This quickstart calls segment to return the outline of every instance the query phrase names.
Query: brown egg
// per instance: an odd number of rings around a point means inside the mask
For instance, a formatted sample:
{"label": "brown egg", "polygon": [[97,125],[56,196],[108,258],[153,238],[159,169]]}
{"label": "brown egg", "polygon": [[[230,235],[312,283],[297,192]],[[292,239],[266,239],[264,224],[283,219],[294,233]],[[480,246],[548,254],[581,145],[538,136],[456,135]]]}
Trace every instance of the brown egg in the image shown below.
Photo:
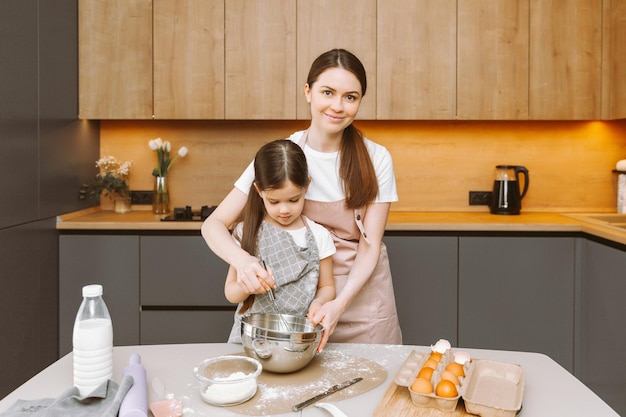
{"label": "brown egg", "polygon": [[464,377],[465,375],[463,365],[460,364],[455,362],[451,362],[451,363],[447,365],[446,370],[450,371],[453,373],[458,377]]}
{"label": "brown egg", "polygon": [[438,365],[438,362],[432,359],[428,359],[424,364],[422,367],[423,368],[428,367],[434,369],[436,369]]}
{"label": "brown egg", "polygon": [[418,378],[422,378],[430,381],[431,380],[434,369],[429,367],[423,367],[419,372],[417,376]]}
{"label": "brown egg", "polygon": [[448,398],[452,398],[457,396],[458,394],[455,384],[450,381],[446,380],[441,380],[437,385],[436,391],[436,395],[441,397]]}
{"label": "brown egg", "polygon": [[450,381],[454,384],[456,385],[460,385],[459,379],[458,378],[453,372],[446,370],[441,373],[441,379]]}
{"label": "brown egg", "polygon": [[437,362],[441,362],[440,361],[442,357],[442,354],[439,352],[432,352],[429,358]]}
{"label": "brown egg", "polygon": [[416,379],[411,386],[411,389],[415,392],[421,394],[429,394],[433,392],[433,386],[431,382],[430,381],[423,378],[416,378]]}

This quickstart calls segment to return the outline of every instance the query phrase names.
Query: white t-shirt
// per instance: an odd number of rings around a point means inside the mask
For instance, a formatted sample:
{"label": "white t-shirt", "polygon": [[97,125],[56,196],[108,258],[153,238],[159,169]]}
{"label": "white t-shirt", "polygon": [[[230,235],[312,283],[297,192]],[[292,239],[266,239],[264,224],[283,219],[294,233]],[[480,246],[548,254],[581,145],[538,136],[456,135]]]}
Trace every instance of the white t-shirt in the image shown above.
{"label": "white t-shirt", "polygon": [[[336,250],[331,234],[325,227],[305,217],[309,227],[311,230],[318,248],[319,256],[320,260],[324,259],[335,254]],[[285,231],[291,235],[297,245],[303,248],[307,248],[306,239],[306,226],[298,229],[286,229]],[[242,224],[238,223],[233,232],[233,237],[238,246],[240,243],[234,236],[241,236],[242,230]]]}
{"label": "white t-shirt", "polygon": [[[319,152],[305,144],[304,148],[310,176],[312,180],[305,197],[310,200],[324,202],[334,202],[344,200],[345,196],[339,175],[339,152]],[[365,143],[368,150],[377,176],[379,189],[375,202],[397,202],[398,198],[392,159],[387,149],[383,146],[364,138]],[[235,183],[235,187],[247,194],[254,180],[254,167],[252,161]],[[307,131],[299,131],[291,135],[288,139],[298,143]]]}

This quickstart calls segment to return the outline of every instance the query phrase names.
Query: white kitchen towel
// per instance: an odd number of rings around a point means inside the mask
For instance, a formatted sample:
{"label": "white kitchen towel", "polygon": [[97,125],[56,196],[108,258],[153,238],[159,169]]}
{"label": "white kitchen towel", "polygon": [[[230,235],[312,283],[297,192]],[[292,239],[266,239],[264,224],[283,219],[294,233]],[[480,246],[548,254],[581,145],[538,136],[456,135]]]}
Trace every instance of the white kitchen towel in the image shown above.
{"label": "white kitchen towel", "polygon": [[77,387],[73,387],[67,390],[57,399],[48,398],[32,400],[19,400],[9,409],[0,415],[2,417],[117,417],[120,405],[126,394],[133,384],[133,376],[125,376],[119,386],[114,381],[110,380],[104,382],[90,394],[81,397]]}

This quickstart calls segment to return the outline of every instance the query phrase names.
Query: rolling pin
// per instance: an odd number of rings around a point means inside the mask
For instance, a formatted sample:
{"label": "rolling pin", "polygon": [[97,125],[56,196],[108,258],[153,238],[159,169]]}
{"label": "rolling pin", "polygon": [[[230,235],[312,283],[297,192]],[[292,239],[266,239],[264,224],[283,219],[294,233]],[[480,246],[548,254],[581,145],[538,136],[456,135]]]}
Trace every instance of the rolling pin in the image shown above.
{"label": "rolling pin", "polygon": [[147,382],[146,371],[141,362],[141,358],[139,354],[135,353],[129,357],[129,364],[123,371],[123,377],[129,375],[133,377],[134,382],[120,405],[119,417],[147,417],[148,413]]}

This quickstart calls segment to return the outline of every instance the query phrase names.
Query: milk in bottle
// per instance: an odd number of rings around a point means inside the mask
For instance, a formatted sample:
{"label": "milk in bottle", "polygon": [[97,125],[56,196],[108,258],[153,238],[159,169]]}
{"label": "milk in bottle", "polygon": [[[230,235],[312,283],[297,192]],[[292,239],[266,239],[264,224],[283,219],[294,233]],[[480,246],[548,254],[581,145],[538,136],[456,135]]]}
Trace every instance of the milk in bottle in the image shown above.
{"label": "milk in bottle", "polygon": [[113,332],[111,319],[107,308],[102,297],[103,289],[101,285],[86,285],[82,290],[83,299],[77,314],[73,330],[73,370],[74,384],[79,390],[81,396],[87,395],[104,382],[112,378],[112,371],[113,359],[112,355],[113,341]]}

